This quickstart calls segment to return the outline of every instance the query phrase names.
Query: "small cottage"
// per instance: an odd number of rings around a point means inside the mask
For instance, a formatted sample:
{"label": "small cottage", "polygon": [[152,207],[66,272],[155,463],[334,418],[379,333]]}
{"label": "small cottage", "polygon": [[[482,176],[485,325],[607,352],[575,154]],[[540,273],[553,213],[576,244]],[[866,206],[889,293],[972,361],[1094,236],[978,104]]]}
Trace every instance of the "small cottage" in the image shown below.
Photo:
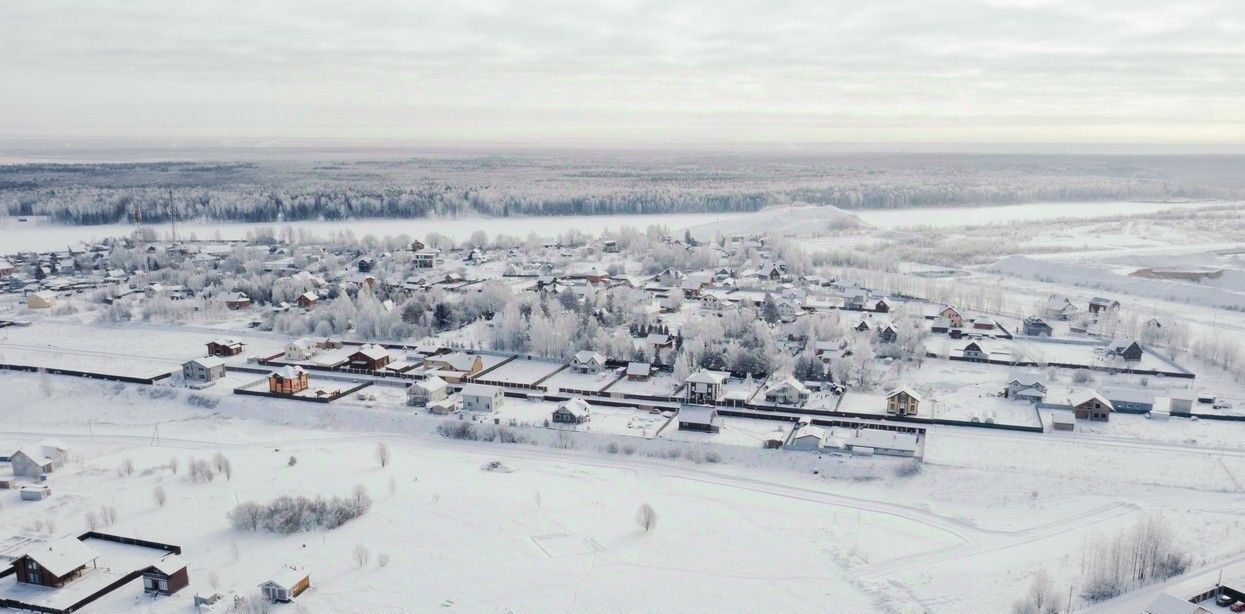
{"label": "small cottage", "polygon": [[243,342],[237,340],[225,338],[212,341],[206,344],[209,357],[212,356],[226,357],[238,355],[243,352],[245,345]]}
{"label": "small cottage", "polygon": [[374,371],[380,370],[387,366],[390,362],[391,358],[389,351],[384,347],[374,344],[368,344],[362,346],[348,357],[349,365],[351,369]]}
{"label": "small cottage", "polygon": [[767,403],[786,405],[801,405],[809,400],[811,392],[804,384],[792,377],[786,377],[770,386],[764,393],[764,398]]}
{"label": "small cottage", "polygon": [[790,441],[785,445],[786,449],[800,451],[819,451],[822,447],[826,438],[826,432],[824,428],[816,426],[806,425],[800,427],[792,436]]}
{"label": "small cottage", "polygon": [[582,424],[590,421],[590,405],[582,399],[576,398],[572,398],[559,404],[552,414],[552,422],[559,424]]}
{"label": "small cottage", "polygon": [[142,575],[144,592],[162,595],[170,595],[189,585],[187,564],[179,555],[170,553],[143,571]]}
{"label": "small cottage", "polygon": [[51,542],[40,545],[13,560],[11,566],[15,570],[17,582],[50,587],[61,587],[80,576],[88,566],[94,566],[99,555],[75,536],[66,536]]}
{"label": "small cottage", "polygon": [[677,416],[679,430],[713,433],[720,433],[721,419],[716,409],[711,406],[703,405],[683,405],[679,410]]}
{"label": "small cottage", "polygon": [[651,377],[652,364],[641,362],[631,362],[627,364],[626,373],[627,380],[634,381],[646,381]]}
{"label": "small cottage", "polygon": [[444,380],[436,376],[429,376],[423,380],[415,382],[407,389],[407,404],[411,406],[424,406],[444,400],[447,396],[447,385]]}
{"label": "small cottage", "polygon": [[604,370],[606,364],[606,360],[604,356],[597,352],[584,350],[576,353],[570,362],[570,366],[573,371],[580,373],[598,373]]}
{"label": "small cottage", "polygon": [[1082,420],[1101,421],[1108,421],[1113,408],[1111,402],[1098,393],[1090,391],[1082,391],[1072,401],[1075,417]]}
{"label": "small cottage", "polygon": [[287,565],[280,570],[269,580],[259,585],[260,590],[264,597],[274,602],[288,603],[310,587],[309,574],[301,567]]}

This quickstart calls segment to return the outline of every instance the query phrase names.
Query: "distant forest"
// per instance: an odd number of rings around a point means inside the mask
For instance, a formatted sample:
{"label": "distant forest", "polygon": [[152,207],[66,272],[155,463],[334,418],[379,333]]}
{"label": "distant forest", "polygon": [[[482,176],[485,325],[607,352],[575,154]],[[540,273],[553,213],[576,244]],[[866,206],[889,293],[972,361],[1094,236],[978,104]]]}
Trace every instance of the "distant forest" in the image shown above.
{"label": "distant forest", "polygon": [[531,155],[451,156],[346,162],[272,161],[236,163],[179,162],[84,164],[27,164],[0,166],[0,215],[43,216],[68,224],[207,219],[246,222],[266,222],[316,219],[638,214],[753,211],[766,206],[800,203],[856,209],[986,205],[1029,202],[1209,198],[1239,198],[1245,195],[1245,156],[1109,156],[941,154],[713,155]]}

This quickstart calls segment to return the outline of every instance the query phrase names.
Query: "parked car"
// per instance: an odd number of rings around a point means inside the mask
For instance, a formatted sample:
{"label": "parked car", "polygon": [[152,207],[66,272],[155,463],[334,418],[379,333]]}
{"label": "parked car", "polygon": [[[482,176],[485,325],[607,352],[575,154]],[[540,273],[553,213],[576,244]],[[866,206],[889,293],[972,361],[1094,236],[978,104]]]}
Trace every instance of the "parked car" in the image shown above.
{"label": "parked car", "polygon": [[1232,612],[1245,612],[1245,601],[1237,601],[1229,607]]}
{"label": "parked car", "polygon": [[1224,607],[1228,607],[1234,603],[1234,599],[1229,595],[1225,594],[1221,594],[1216,597],[1215,602],[1217,606]]}

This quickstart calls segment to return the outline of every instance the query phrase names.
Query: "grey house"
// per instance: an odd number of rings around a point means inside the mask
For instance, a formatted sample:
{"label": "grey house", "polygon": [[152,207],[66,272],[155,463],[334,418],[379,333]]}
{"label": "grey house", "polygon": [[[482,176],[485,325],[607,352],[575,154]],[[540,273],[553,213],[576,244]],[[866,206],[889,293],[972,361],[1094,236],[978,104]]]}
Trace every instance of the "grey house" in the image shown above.
{"label": "grey house", "polygon": [[467,411],[473,411],[490,412],[502,405],[504,401],[504,392],[501,388],[480,384],[471,383],[463,386],[460,392],[462,403],[462,408]]}
{"label": "grey house", "polygon": [[1152,411],[1155,403],[1155,394],[1149,390],[1123,387],[1117,388],[1103,387],[1098,392],[1111,403],[1115,411],[1125,413],[1146,413]]}
{"label": "grey house", "polygon": [[57,445],[41,445],[37,446],[30,446],[19,449],[10,456],[10,462],[14,477],[38,478],[54,471],[63,465],[67,457],[67,452],[64,448]]}
{"label": "grey house", "polygon": [[210,383],[225,377],[226,369],[224,361],[218,357],[213,357],[197,358],[183,363],[182,370],[183,378],[188,382],[197,382]]}
{"label": "grey house", "polygon": [[1053,333],[1053,328],[1041,318],[1035,315],[1031,315],[1023,320],[1023,334],[1029,336],[1051,336]]}

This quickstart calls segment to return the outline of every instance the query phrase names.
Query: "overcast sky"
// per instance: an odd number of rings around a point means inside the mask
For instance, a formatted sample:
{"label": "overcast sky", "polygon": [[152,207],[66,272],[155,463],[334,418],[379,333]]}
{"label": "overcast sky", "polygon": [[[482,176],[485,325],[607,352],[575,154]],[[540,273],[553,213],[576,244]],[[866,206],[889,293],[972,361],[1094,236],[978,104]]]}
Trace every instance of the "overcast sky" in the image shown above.
{"label": "overcast sky", "polygon": [[511,3],[478,0],[332,1],[17,0],[0,3],[0,136],[217,137],[352,137],[474,142],[766,143],[969,142],[1245,143],[1245,3],[1240,0],[914,0],[650,1],[532,0]]}

